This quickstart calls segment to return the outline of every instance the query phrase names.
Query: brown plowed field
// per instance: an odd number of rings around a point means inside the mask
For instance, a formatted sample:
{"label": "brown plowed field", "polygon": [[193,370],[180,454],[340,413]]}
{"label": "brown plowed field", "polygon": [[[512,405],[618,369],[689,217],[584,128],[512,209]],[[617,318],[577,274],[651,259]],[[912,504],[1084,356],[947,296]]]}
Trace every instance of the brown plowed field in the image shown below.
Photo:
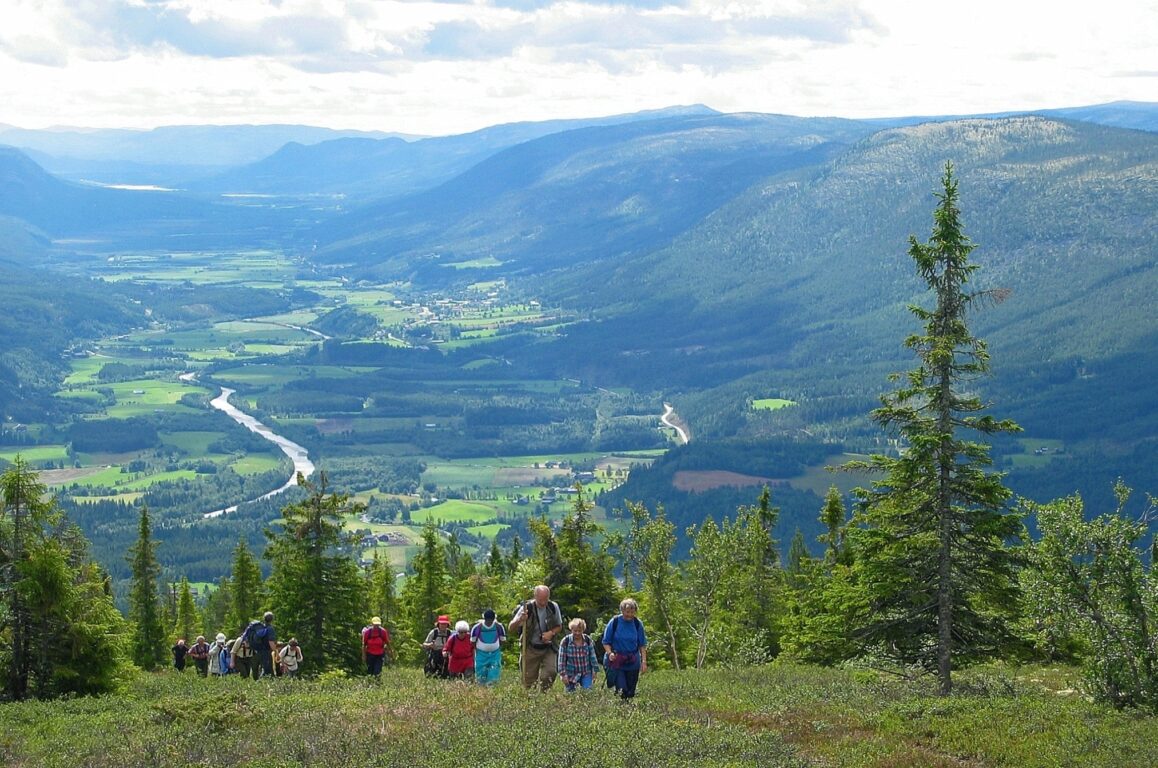
{"label": "brown plowed field", "polygon": [[704,471],[681,471],[676,472],[673,477],[673,486],[679,490],[689,492],[701,492],[724,486],[737,487],[744,487],[758,485],[780,485],[785,481],[768,478],[748,475],[727,471],[712,470]]}

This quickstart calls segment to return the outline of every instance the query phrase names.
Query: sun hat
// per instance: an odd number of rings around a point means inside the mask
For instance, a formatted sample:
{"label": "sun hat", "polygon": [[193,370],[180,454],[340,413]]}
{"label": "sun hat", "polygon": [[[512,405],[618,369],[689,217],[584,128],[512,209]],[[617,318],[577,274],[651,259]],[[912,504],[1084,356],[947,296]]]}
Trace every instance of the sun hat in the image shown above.
{"label": "sun hat", "polygon": [[218,633],[215,639],[217,643],[224,643],[227,639],[224,633]]}
{"label": "sun hat", "polygon": [[470,632],[470,625],[465,620],[461,620],[456,623],[455,628],[456,632]]}
{"label": "sun hat", "polygon": [[381,625],[381,618],[377,616],[373,616],[371,620],[371,625],[375,625],[376,626]]}
{"label": "sun hat", "polygon": [[444,623],[449,624],[450,620],[448,615],[439,615],[437,619],[437,623]]}

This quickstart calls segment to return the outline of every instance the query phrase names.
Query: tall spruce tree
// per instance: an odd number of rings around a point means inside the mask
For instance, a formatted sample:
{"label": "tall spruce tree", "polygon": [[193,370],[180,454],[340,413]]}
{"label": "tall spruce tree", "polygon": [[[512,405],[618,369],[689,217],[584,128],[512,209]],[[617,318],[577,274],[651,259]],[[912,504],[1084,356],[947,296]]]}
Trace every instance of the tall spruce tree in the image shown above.
{"label": "tall spruce tree", "polygon": [[162,608],[158,591],[161,569],[156,557],[156,544],[152,538],[148,507],[142,506],[139,520],[137,540],[130,548],[127,558],[131,569],[131,586],[129,598],[129,617],[133,626],[132,631],[131,658],[136,665],[146,670],[151,670],[164,660],[166,653],[166,631],[162,618]]}
{"label": "tall spruce tree", "polygon": [[190,584],[187,577],[182,577],[177,590],[177,598],[176,619],[173,629],[174,639],[185,639],[188,645],[192,645],[196,637],[201,634],[198,628],[200,623]]}
{"label": "tall spruce tree", "polygon": [[532,520],[531,530],[535,535],[534,556],[541,564],[546,575],[544,583],[552,589],[551,598],[557,603],[566,618],[582,617],[591,628],[596,627],[598,618],[614,615],[619,599],[619,587],[614,578],[614,563],[603,528],[590,517],[595,505],[585,495],[581,486],[577,486],[572,507],[561,523],[557,534],[545,519]]}
{"label": "tall spruce tree", "polygon": [[343,519],[362,511],[363,505],[351,502],[347,494],[327,492],[327,476],[321,472],[316,483],[307,480],[299,473],[298,484],[308,492],[307,499],[283,507],[281,529],[266,531],[270,543],[265,554],[273,565],[269,581],[271,605],[282,640],[295,635],[305,652],[304,670],[344,669],[354,671],[360,666],[360,646],[356,639],[363,625],[367,603],[364,580],[353,557],[352,537],[343,530]]}
{"label": "tall spruce tree", "polygon": [[231,609],[229,613],[229,623],[232,629],[227,629],[226,633],[234,632],[238,633],[247,626],[249,622],[259,618],[264,611],[265,590],[263,585],[260,565],[250,549],[245,539],[241,537],[233,552],[232,573],[230,583]]}
{"label": "tall spruce tree", "polygon": [[969,258],[974,246],[963,231],[952,164],[946,164],[931,238],[926,244],[910,238],[909,254],[936,301],[932,309],[911,305],[910,310],[924,325],[923,333],[910,336],[904,343],[918,357],[918,366],[906,374],[899,390],[885,395],[872,415],[877,424],[900,435],[905,447],[900,457],[880,455],[850,465],[882,473],[870,490],[861,490],[856,522],[856,565],[861,584],[868,590],[873,611],[861,635],[883,653],[936,672],[941,694],[951,693],[954,660],[992,651],[1003,609],[1014,605],[1010,543],[1022,534],[1021,518],[1007,511],[1010,494],[999,474],[990,472],[989,446],[963,438],[963,433],[989,434],[1020,431],[1014,422],[980,414],[988,406],[967,388],[990,369],[986,343],[970,334],[968,311],[982,302],[1003,300],[1003,291],[970,291],[967,286],[977,267]]}
{"label": "tall spruce tree", "polygon": [[407,620],[407,631],[411,637],[424,638],[433,625],[437,616],[446,608],[451,596],[451,581],[449,576],[444,546],[437,528],[429,520],[423,529],[421,547],[410,563],[414,573],[406,582],[403,588],[403,599]]}
{"label": "tall spruce tree", "polygon": [[45,522],[51,510],[43,500],[45,489],[32,469],[19,457],[0,477],[0,492],[3,498],[0,521],[0,607],[4,608],[6,622],[10,628],[12,646],[5,691],[9,698],[22,699],[27,695],[30,673],[33,661],[30,647],[32,618],[21,590],[18,586],[21,579],[20,568],[28,556],[28,541],[35,538],[35,533]]}
{"label": "tall spruce tree", "polygon": [[0,700],[107,692],[113,687],[127,663],[126,648],[127,628],[107,589],[107,576],[90,561],[87,541],[76,526],[65,521],[35,471],[19,456],[0,476],[0,696]]}
{"label": "tall spruce tree", "polygon": [[399,608],[395,585],[395,573],[388,559],[380,556],[379,552],[375,550],[373,559],[365,575],[366,580],[368,613],[381,618],[383,624],[393,633],[397,629],[399,617]]}

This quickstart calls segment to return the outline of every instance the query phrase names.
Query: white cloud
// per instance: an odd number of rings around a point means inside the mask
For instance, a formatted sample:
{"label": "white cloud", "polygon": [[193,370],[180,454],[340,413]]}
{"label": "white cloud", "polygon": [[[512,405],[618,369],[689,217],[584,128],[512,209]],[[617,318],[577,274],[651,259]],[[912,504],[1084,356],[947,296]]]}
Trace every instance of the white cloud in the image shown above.
{"label": "white cloud", "polygon": [[952,113],[1084,104],[1123,98],[1153,101],[1158,46],[1148,33],[1158,27],[1158,7],[1124,0],[1105,0],[1078,13],[1049,3],[976,0],[968,4],[920,3],[897,0],[461,0],[9,0],[0,29],[0,122],[36,127],[50,124],[147,126],[177,122],[295,122],[427,133],[455,132],[512,120],[587,116],[698,102],[723,110],[857,116]]}

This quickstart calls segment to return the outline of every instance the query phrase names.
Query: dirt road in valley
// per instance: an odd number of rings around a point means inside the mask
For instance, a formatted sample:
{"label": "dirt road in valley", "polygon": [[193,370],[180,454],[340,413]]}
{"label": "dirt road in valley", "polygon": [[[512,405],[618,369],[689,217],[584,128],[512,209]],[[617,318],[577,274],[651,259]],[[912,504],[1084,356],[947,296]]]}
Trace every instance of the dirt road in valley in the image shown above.
{"label": "dirt road in valley", "polygon": [[685,423],[676,415],[673,406],[668,403],[664,403],[664,412],[661,418],[661,422],[666,426],[676,431],[681,444],[687,444],[690,440],[690,435]]}

